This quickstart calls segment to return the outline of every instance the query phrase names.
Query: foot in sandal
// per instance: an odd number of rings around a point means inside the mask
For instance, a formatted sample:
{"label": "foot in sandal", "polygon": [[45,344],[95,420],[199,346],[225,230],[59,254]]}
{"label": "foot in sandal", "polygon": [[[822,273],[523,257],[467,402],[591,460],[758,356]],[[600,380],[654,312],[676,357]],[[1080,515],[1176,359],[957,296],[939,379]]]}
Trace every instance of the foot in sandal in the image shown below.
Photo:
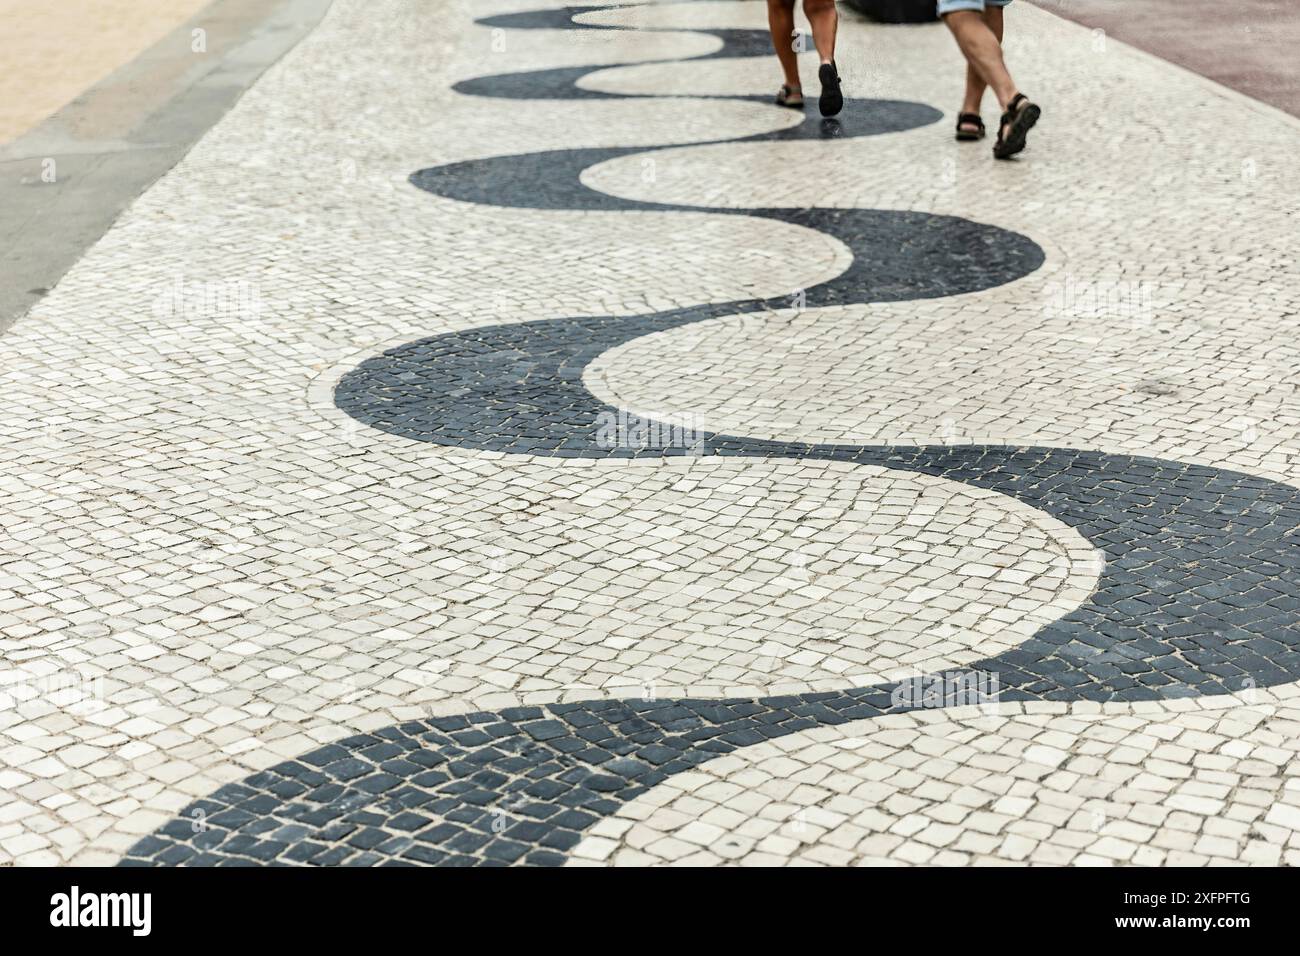
{"label": "foot in sandal", "polygon": [[986,129],[981,117],[977,113],[963,112],[957,118],[956,137],[957,141],[974,141],[983,139],[986,135]]}
{"label": "foot in sandal", "polygon": [[800,87],[793,87],[788,84],[783,84],[775,97],[775,103],[780,106],[802,110],[804,105],[802,93]]}
{"label": "foot in sandal", "polygon": [[1008,159],[1024,150],[1027,144],[1027,135],[1041,117],[1041,109],[1022,94],[1017,93],[1007,106],[1007,110],[1002,116],[998,139],[993,150],[994,156],[999,159]]}
{"label": "foot in sandal", "polygon": [[841,112],[843,105],[843,98],[840,78],[834,60],[820,64],[819,70],[819,79],[822,87],[819,102],[819,108],[822,116],[834,116]]}

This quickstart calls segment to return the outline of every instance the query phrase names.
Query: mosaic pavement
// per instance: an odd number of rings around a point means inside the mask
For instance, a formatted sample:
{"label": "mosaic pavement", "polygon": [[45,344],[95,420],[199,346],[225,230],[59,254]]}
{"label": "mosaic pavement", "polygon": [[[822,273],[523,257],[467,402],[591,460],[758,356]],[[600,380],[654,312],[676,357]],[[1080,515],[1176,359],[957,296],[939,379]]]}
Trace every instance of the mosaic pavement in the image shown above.
{"label": "mosaic pavement", "polygon": [[[1008,48],[1020,75],[1043,85],[1049,120],[1018,163],[952,144],[947,119],[961,73],[943,29],[841,25],[847,109],[833,122],[767,105],[774,77],[761,4],[731,1],[571,7],[451,2],[443,24],[409,3],[343,1],[4,338],[7,544],[0,556],[0,615],[11,705],[0,712],[0,854],[23,863],[282,864],[1292,863],[1299,859],[1300,502],[1294,358],[1296,197],[1284,174],[1300,125],[1035,9],[1017,9]],[[1230,115],[1238,151],[1225,156],[1214,130]]]}

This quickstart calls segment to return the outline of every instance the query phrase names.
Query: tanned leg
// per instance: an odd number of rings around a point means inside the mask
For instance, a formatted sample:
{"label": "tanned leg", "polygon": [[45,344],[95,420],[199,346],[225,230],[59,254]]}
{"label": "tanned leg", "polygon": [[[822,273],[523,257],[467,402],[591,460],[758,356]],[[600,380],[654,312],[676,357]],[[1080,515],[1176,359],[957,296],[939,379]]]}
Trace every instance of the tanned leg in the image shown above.
{"label": "tanned leg", "polygon": [[[982,103],[987,84],[972,65],[968,62],[966,73],[966,91],[961,112],[980,115]],[[984,20],[1000,44],[1004,35],[1003,7],[987,7],[983,14]],[[979,129],[972,124],[967,124],[963,127],[972,133],[977,133]]]}
{"label": "tanned leg", "polygon": [[784,75],[786,85],[797,91],[801,89],[798,68],[797,56],[793,48],[794,22],[794,0],[767,0],[769,25],[774,47]]}
{"label": "tanned leg", "polygon": [[834,0],[804,0],[803,8],[811,27],[815,46],[822,64],[828,64],[834,60],[838,17]]}
{"label": "tanned leg", "polygon": [[968,72],[973,70],[975,75],[994,91],[1003,110],[1018,95],[1018,90],[1005,65],[999,38],[985,18],[985,14],[978,11],[958,11],[947,14],[944,18],[968,63]]}

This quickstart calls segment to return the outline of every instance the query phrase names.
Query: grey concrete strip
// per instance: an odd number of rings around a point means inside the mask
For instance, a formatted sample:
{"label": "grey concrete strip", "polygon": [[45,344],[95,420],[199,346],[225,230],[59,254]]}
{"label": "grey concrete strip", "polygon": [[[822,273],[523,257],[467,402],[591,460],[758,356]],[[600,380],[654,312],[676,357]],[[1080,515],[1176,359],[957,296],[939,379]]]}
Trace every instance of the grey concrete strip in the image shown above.
{"label": "grey concrete strip", "polygon": [[1300,3],[1290,0],[1150,0],[1032,0],[1037,5],[1075,22],[1104,30],[1110,36],[1214,80],[1224,85],[1300,118],[1300,59],[1296,52],[1300,45]]}
{"label": "grey concrete strip", "polygon": [[[179,160],[261,74],[289,50],[318,23],[333,0],[215,0],[198,15],[28,133],[0,150],[0,333],[29,310],[107,229],[130,203]],[[195,30],[202,30],[203,52],[195,52]]]}

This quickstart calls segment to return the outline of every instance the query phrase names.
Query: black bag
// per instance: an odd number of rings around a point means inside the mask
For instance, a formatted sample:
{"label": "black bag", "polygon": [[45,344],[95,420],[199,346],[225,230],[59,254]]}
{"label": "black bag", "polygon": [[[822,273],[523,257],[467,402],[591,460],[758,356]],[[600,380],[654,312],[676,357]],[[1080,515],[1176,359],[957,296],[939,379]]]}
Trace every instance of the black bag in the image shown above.
{"label": "black bag", "polygon": [[849,6],[878,21],[888,23],[919,23],[938,20],[936,0],[846,0]]}

